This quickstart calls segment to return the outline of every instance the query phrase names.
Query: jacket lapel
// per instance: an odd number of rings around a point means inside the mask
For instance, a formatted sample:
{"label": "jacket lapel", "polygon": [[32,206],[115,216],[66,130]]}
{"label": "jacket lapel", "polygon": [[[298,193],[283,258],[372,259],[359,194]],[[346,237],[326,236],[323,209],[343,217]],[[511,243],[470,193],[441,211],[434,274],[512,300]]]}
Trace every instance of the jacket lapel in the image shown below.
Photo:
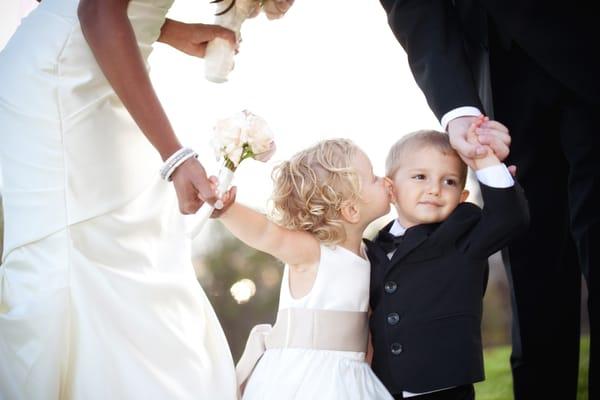
{"label": "jacket lapel", "polygon": [[380,246],[373,242],[367,239],[363,239],[363,240],[367,247],[368,256],[372,264],[375,263],[385,267],[389,262],[387,255],[380,247]]}
{"label": "jacket lapel", "polygon": [[405,233],[403,240],[394,253],[388,264],[388,269],[390,268],[404,258],[425,241],[429,236],[440,224],[424,224],[422,225],[418,225],[408,229]]}

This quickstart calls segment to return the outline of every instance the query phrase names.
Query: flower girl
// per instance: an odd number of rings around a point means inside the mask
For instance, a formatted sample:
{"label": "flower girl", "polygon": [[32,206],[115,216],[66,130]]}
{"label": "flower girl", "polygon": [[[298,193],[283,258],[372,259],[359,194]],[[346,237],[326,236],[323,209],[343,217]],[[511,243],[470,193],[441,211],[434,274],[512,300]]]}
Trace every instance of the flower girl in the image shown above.
{"label": "flower girl", "polygon": [[374,175],[368,157],[350,141],[341,139],[323,141],[297,154],[277,167],[274,173],[273,217],[276,223],[271,222],[263,215],[234,202],[235,188],[223,196],[224,207],[220,219],[229,230],[248,245],[271,254],[285,263],[277,320],[274,326],[260,325],[253,329],[244,353],[238,365],[238,383],[245,387],[243,399],[393,399],[365,361],[368,338],[368,307],[370,266],[362,247],[362,234],[368,224],[389,211],[389,197],[386,180]]}

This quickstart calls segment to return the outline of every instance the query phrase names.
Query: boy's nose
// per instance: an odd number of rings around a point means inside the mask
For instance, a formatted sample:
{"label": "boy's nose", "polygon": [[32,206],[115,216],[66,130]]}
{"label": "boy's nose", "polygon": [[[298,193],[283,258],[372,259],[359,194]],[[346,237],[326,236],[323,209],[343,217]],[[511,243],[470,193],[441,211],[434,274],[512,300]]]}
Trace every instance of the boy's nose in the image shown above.
{"label": "boy's nose", "polygon": [[430,194],[438,195],[440,191],[440,184],[438,183],[432,183],[429,185],[428,192]]}

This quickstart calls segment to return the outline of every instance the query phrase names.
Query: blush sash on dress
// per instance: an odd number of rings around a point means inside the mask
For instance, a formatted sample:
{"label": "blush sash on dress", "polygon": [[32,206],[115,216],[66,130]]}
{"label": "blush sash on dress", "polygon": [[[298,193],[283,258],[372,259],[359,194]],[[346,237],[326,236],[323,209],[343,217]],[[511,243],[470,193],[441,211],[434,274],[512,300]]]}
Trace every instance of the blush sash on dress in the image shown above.
{"label": "blush sash on dress", "polygon": [[277,348],[297,348],[321,350],[359,352],[366,352],[368,337],[368,316],[366,312],[327,310],[318,310],[298,308],[287,308],[279,310],[275,325],[263,324],[255,326],[250,333],[243,353],[236,367],[237,382],[240,387],[247,381],[257,363],[266,350]]}

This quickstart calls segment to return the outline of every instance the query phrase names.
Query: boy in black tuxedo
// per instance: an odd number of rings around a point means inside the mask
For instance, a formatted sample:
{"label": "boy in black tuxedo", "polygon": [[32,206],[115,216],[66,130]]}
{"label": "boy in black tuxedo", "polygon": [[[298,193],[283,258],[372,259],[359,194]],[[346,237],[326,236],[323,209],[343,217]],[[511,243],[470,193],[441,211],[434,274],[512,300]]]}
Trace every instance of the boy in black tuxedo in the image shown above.
{"label": "boy in black tuxedo", "polygon": [[[488,257],[505,246],[513,237],[527,226],[529,217],[525,198],[506,167],[489,148],[487,157],[463,161],[450,145],[447,134],[433,131],[419,131],[402,138],[391,148],[386,161],[386,176],[393,181],[391,198],[399,217],[381,230],[373,242],[366,240],[371,267],[370,324],[373,349],[372,368],[396,399],[412,398],[416,400],[475,399],[473,383],[484,379],[480,324]],[[465,201],[469,193],[464,189],[467,173],[465,162],[476,171],[485,204],[483,209]],[[474,123],[469,132],[470,140],[476,141]]]}

